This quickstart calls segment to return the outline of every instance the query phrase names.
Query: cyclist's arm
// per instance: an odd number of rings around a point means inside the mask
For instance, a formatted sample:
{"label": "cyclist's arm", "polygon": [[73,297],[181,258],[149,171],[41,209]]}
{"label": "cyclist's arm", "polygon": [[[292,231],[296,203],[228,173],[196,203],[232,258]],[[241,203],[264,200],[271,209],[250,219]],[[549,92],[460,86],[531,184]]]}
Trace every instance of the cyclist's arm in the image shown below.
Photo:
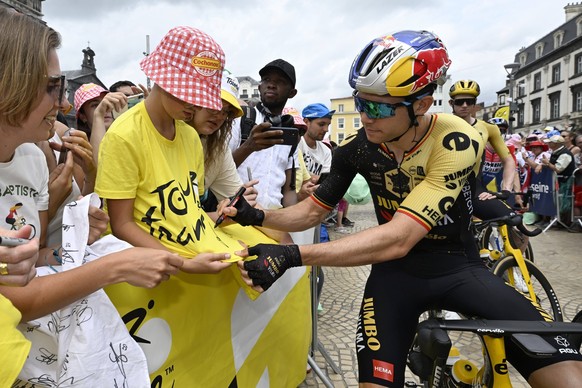
{"label": "cyclist's arm", "polygon": [[349,235],[341,239],[324,244],[304,245],[299,247],[302,261],[304,265],[340,266],[354,266],[372,264],[397,259],[405,256],[428,232],[426,228],[411,217],[397,212],[391,221],[385,224],[374,227],[358,233]]}
{"label": "cyclist's arm", "polygon": [[515,179],[517,174],[516,173],[516,165],[514,160],[511,155],[507,155],[506,157],[501,159],[503,167],[503,174],[502,189],[504,190],[513,191]]}

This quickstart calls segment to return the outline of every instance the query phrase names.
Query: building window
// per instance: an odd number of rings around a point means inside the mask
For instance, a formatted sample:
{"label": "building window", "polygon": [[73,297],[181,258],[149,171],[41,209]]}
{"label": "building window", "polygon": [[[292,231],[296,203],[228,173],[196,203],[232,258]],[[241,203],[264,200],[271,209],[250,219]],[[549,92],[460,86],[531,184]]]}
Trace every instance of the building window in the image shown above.
{"label": "building window", "polygon": [[520,82],[517,86],[517,95],[518,97],[522,97],[525,96],[526,92],[526,87],[525,82]]}
{"label": "building window", "polygon": [[253,95],[256,96],[260,95],[259,94],[259,90],[258,89],[254,89],[253,91]]}
{"label": "building window", "polygon": [[248,90],[246,89],[242,89],[242,95],[248,95]]}
{"label": "building window", "polygon": [[359,129],[361,125],[360,121],[360,117],[354,117],[353,120],[353,126],[355,129]]}
{"label": "building window", "polygon": [[343,141],[345,136],[344,133],[338,133],[337,136],[337,144],[339,144]]}
{"label": "building window", "polygon": [[558,92],[550,95],[549,94],[550,108],[550,119],[559,119],[560,115],[560,93]]}
{"label": "building window", "polygon": [[343,118],[338,118],[338,129],[345,129],[345,119]]}
{"label": "building window", "polygon": [[541,100],[539,98],[532,101],[531,100],[532,110],[532,123],[539,123],[540,121],[541,108],[540,103]]}
{"label": "building window", "polygon": [[526,64],[527,58],[527,53],[523,52],[525,53],[520,54],[519,57],[519,61],[521,66],[524,66]]}
{"label": "building window", "polygon": [[506,103],[506,96],[507,95],[503,94],[499,96],[499,104],[501,105],[505,105]]}
{"label": "building window", "polygon": [[582,89],[573,92],[573,104],[574,102],[573,110],[576,112],[582,112]]}
{"label": "building window", "polygon": [[555,64],[557,65],[552,66],[552,84],[554,84],[560,82],[561,78],[560,74],[561,72],[561,65],[559,64]]}
{"label": "building window", "polygon": [[538,91],[542,89],[541,84],[541,72],[537,72],[539,73],[534,74],[534,91]]}
{"label": "building window", "polygon": [[344,104],[339,104],[338,107],[338,113],[340,113],[344,112]]}
{"label": "building window", "polygon": [[582,74],[582,53],[575,56],[574,65],[575,66],[574,73],[575,75],[579,75]]}
{"label": "building window", "polygon": [[580,19],[577,19],[576,24],[577,32],[577,36],[578,36],[582,35],[582,18],[578,18]]}
{"label": "building window", "polygon": [[564,34],[563,31],[559,31],[554,34],[554,49],[556,49],[560,47],[562,45],[563,37]]}
{"label": "building window", "polygon": [[522,127],[524,126],[525,118],[525,111],[523,103],[518,106],[519,111],[518,109],[517,125],[518,127]]}
{"label": "building window", "polygon": [[537,59],[541,58],[543,54],[544,44],[542,41],[535,46],[535,58]]}

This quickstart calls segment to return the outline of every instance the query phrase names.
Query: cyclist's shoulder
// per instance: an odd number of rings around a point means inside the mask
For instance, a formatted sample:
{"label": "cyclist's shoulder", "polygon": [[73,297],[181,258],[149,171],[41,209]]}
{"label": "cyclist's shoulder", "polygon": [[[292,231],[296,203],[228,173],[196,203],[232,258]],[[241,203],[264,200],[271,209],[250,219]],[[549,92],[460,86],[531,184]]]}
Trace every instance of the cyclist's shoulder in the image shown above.
{"label": "cyclist's shoulder", "polygon": [[435,141],[435,150],[450,151],[462,151],[470,146],[477,147],[475,146],[483,147],[483,140],[478,131],[464,120],[452,114],[439,114],[434,116],[433,124],[430,130],[430,135]]}

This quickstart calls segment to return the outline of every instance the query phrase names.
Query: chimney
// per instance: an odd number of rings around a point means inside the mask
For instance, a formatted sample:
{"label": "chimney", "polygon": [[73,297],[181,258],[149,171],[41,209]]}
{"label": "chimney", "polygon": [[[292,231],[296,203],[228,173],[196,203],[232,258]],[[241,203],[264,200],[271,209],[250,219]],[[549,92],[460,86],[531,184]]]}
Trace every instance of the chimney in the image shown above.
{"label": "chimney", "polygon": [[564,7],[566,19],[566,22],[574,18],[582,13],[582,3],[578,2],[574,3],[570,3],[568,4]]}

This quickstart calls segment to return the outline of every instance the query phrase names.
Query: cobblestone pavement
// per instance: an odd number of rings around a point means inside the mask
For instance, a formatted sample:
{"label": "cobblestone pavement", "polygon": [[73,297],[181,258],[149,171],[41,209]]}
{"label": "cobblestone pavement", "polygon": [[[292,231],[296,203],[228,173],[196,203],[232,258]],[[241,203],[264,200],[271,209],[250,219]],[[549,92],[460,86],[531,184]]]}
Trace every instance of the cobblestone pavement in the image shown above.
{"label": "cobblestone pavement", "polygon": [[[321,298],[323,310],[319,315],[318,324],[318,338],[323,348],[342,372],[336,375],[319,350],[315,355],[315,361],[335,387],[357,387],[357,361],[354,343],[356,323],[364,285],[369,271],[368,266],[348,268],[325,268],[325,282]],[[541,235],[531,239],[535,257],[535,262],[553,286],[562,305],[566,321],[570,321],[578,311],[582,309],[582,284],[580,280],[582,271],[579,264],[582,259],[582,234],[569,233],[563,230],[551,229]],[[481,348],[478,339],[467,333],[452,333],[451,338],[463,356],[479,364]],[[349,217],[355,224],[352,233],[377,225],[372,204],[361,206],[349,206]],[[321,387],[325,386],[315,373],[310,372],[300,387]],[[510,369],[514,388],[530,387],[515,370]],[[329,231],[332,240],[346,236]],[[407,370],[407,380],[414,380],[414,376]]]}

